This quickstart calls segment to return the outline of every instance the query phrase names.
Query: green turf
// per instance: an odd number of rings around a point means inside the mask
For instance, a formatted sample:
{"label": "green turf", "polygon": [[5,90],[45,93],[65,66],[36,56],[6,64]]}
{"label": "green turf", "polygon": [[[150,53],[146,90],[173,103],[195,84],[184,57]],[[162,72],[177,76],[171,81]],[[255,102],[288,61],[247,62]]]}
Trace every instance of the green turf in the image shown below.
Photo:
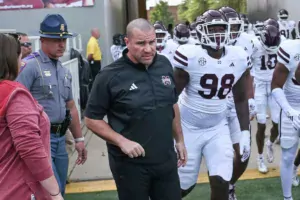
{"label": "green turf", "polygon": [[[279,178],[271,178],[269,179],[261,179],[255,180],[239,181],[237,185],[236,184],[237,198],[240,200],[283,200],[281,189],[280,180]],[[116,191],[112,191],[110,192],[87,193],[83,194],[72,194],[66,195],[65,200],[81,200],[85,199],[90,200],[118,200]],[[193,191],[193,192],[183,200],[197,200],[201,199],[205,200],[209,200],[210,189],[208,184],[199,184]],[[300,188],[294,188],[293,193],[294,199],[300,196]]]}

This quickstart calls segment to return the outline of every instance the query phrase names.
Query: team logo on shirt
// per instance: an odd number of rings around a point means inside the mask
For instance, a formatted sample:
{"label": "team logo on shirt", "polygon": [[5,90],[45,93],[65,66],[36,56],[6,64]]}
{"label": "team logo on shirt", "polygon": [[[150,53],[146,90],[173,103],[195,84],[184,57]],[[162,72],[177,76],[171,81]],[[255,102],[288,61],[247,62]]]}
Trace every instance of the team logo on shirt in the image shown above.
{"label": "team logo on shirt", "polygon": [[298,61],[300,60],[300,54],[296,54],[294,57],[295,60]]}
{"label": "team logo on shirt", "polygon": [[206,65],[206,61],[207,62],[205,58],[204,57],[200,57],[202,58],[199,58],[198,63],[202,66]]}
{"label": "team logo on shirt", "polygon": [[165,85],[171,85],[171,80],[169,76],[162,76],[162,83]]}

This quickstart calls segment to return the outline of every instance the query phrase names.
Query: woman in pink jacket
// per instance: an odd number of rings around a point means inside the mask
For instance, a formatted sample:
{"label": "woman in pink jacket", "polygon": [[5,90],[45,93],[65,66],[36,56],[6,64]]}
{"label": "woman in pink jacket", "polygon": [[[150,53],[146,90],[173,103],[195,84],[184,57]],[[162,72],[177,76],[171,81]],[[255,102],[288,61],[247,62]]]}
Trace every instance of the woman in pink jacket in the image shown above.
{"label": "woman in pink jacket", "polygon": [[0,154],[0,200],[59,200],[63,199],[60,193],[58,184],[53,174],[51,165],[50,146],[50,122],[42,107],[36,102],[28,91],[20,84],[14,81],[18,74],[21,63],[21,51],[20,44],[16,36],[4,34],[0,34],[0,145],[1,149]]}

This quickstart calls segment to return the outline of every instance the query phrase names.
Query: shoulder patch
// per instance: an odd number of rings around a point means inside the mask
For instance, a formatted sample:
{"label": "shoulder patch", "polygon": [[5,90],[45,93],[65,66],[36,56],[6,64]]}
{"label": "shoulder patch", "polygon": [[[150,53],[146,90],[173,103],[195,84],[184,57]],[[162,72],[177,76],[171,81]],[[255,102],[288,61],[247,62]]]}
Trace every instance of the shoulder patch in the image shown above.
{"label": "shoulder patch", "polygon": [[26,64],[26,62],[22,61],[21,63],[20,72],[25,68]]}

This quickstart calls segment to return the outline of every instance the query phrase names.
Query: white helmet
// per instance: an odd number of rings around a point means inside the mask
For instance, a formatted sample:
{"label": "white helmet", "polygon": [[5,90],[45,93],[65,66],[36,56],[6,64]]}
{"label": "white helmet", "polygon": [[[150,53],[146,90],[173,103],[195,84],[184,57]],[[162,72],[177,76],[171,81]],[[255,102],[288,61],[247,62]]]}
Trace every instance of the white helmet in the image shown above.
{"label": "white helmet", "polygon": [[157,49],[163,49],[165,46],[168,39],[168,32],[163,25],[159,24],[154,24],[155,31],[156,35],[156,45]]}

